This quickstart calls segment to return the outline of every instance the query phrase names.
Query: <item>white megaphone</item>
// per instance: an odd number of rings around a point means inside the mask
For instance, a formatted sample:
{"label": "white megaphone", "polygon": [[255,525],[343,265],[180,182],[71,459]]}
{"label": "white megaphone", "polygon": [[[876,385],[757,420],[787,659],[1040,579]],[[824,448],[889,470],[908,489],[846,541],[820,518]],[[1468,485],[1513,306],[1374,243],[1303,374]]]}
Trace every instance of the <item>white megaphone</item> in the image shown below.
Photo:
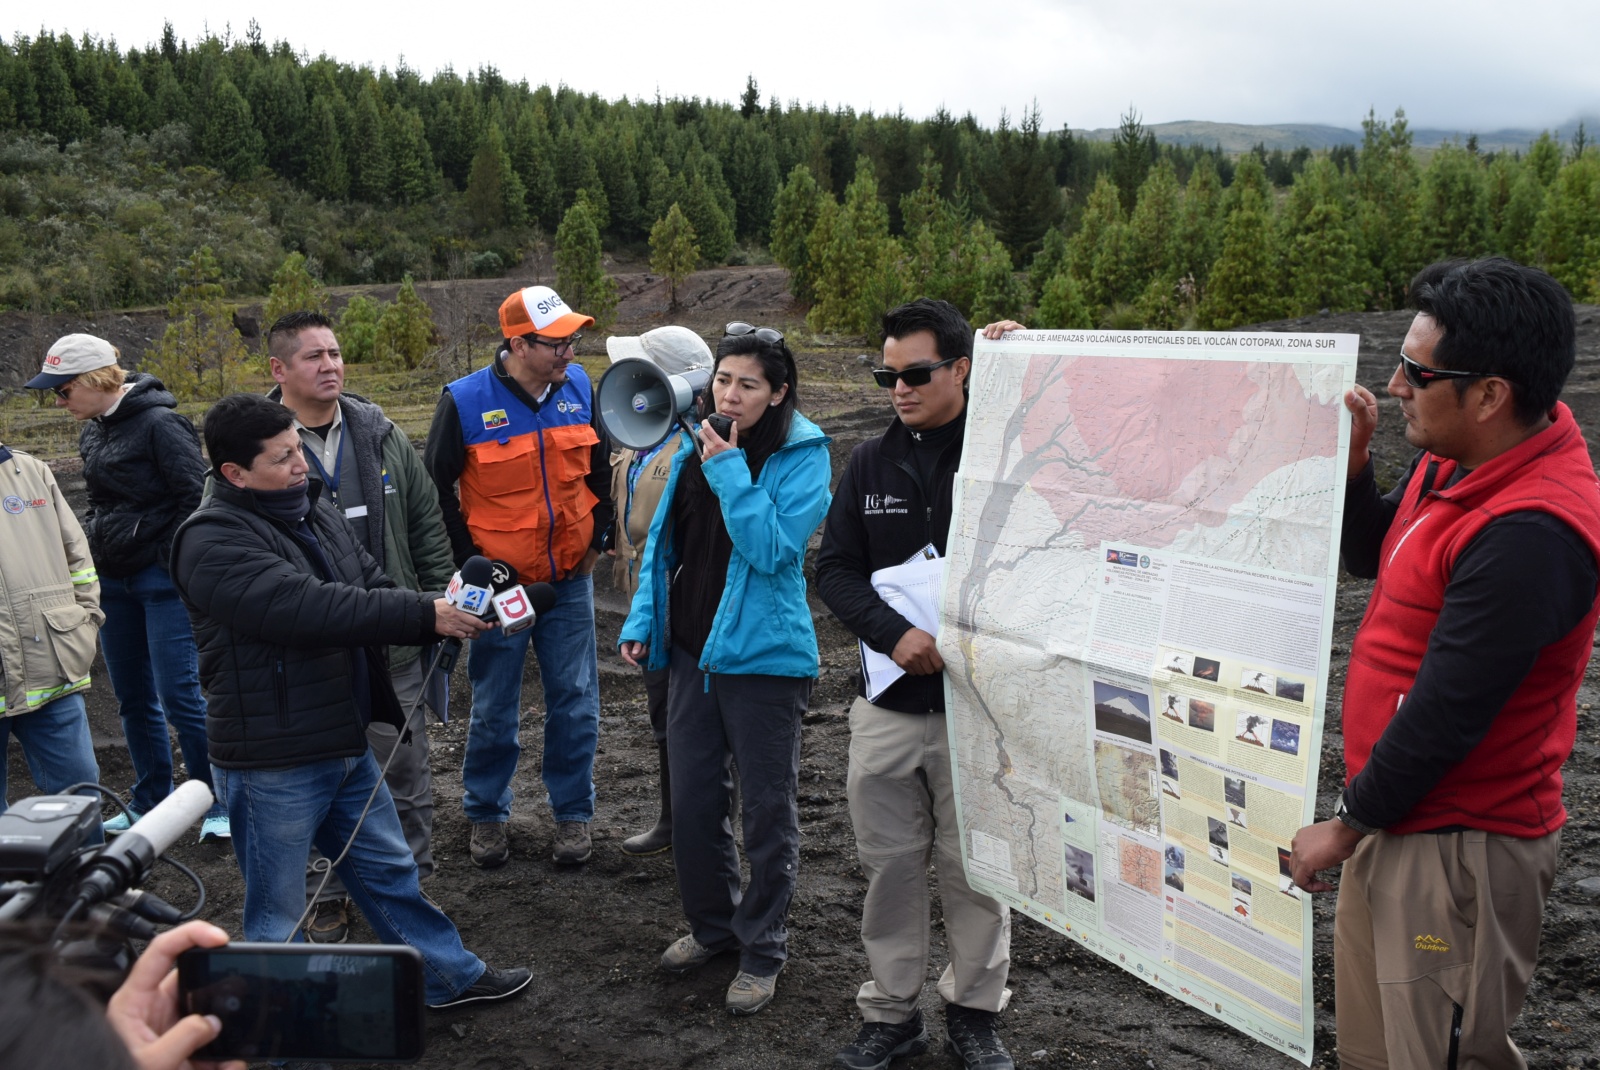
{"label": "white megaphone", "polygon": [[691,368],[680,374],[669,374],[648,359],[624,358],[613,363],[600,380],[597,395],[600,419],[608,434],[617,444],[632,450],[650,449],[666,439],[676,425],[692,432],[686,418],[693,410],[697,399],[708,387],[712,373],[705,368]]}

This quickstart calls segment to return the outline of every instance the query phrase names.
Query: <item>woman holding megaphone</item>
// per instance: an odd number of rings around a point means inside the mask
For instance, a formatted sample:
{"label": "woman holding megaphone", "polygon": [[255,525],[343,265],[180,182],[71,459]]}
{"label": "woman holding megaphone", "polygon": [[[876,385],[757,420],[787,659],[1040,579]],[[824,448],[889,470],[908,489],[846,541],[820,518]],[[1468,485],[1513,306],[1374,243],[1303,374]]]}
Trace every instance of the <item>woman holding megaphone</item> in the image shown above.
{"label": "woman holding megaphone", "polygon": [[[740,970],[727,992],[726,1007],[735,1014],[753,1014],[769,1003],[787,956],[786,912],[795,887],[799,855],[797,792],[801,721],[819,665],[802,568],[805,549],[830,504],[828,438],[797,410],[797,366],[780,332],[735,322],[718,345],[709,398],[702,398],[698,443],[683,433],[647,542],[638,588],[619,645],[624,660],[651,669],[670,668],[666,740],[672,773],[673,850],[680,892],[691,931],[664,951],[661,968],[678,974],[696,968],[723,951],[739,950]],[[751,881],[741,897],[739,863],[729,818],[733,763],[737,763],[742,789],[742,824]],[[713,424],[713,414],[732,423],[723,435]]]}

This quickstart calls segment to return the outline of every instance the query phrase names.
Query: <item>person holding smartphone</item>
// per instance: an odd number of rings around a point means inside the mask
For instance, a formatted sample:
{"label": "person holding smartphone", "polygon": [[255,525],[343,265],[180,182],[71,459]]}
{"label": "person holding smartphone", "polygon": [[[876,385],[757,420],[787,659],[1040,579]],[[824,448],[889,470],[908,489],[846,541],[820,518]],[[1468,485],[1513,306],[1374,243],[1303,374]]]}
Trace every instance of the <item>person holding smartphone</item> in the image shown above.
{"label": "person holding smartphone", "polygon": [[[710,398],[703,398],[699,442],[681,434],[664,493],[650,530],[637,591],[619,641],[623,660],[650,670],[670,669],[667,714],[675,866],[690,933],[666,948],[661,968],[678,974],[699,967],[723,951],[739,950],[740,968],[726,995],[726,1007],[734,1014],[754,1014],[770,1001],[787,956],[786,914],[796,883],[799,854],[797,791],[801,722],[818,669],[818,653],[802,569],[807,542],[828,510],[830,477],[829,438],[797,410],[797,370],[781,332],[735,321],[717,346]],[[733,762],[741,779],[743,835],[751,876],[744,893],[729,815]],[[732,423],[725,436],[711,425],[715,414]]]}

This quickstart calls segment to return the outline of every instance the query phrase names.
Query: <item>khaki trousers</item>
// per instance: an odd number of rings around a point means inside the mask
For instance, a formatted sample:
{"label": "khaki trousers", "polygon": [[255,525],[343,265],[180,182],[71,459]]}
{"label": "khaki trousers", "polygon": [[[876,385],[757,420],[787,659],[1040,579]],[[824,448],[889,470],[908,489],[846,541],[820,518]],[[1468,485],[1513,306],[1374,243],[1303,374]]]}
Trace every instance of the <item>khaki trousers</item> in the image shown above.
{"label": "khaki trousers", "polygon": [[862,937],[872,976],[858,991],[857,1002],[866,1021],[905,1022],[914,1015],[927,973],[930,938],[929,863],[935,857],[950,961],[937,983],[945,1002],[998,1013],[1012,995],[1005,986],[1009,967],[1009,908],[969,887],[964,872],[944,714],[906,714],[878,707],[858,697],[850,711],[851,735],[847,795],[861,865],[868,882],[862,920]]}
{"label": "khaki trousers", "polygon": [[1560,832],[1532,840],[1469,830],[1455,833],[1367,836],[1344,866],[1337,904],[1335,936],[1335,990],[1338,1052],[1341,1066],[1353,1070],[1524,1070],[1526,1062],[1507,1032],[1521,1010],[1535,964],[1544,902],[1554,879]]}

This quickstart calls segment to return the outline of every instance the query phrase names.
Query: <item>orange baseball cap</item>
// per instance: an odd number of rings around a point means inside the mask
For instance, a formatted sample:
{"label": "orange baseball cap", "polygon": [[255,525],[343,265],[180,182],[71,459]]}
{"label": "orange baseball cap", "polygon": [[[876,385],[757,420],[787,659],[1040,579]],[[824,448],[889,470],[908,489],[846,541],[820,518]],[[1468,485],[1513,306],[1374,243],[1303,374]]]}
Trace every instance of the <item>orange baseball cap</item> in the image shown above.
{"label": "orange baseball cap", "polygon": [[574,312],[566,304],[551,288],[544,286],[530,286],[512,294],[500,305],[499,318],[503,336],[507,338],[536,333],[558,338],[564,337],[594,324],[593,317]]}

